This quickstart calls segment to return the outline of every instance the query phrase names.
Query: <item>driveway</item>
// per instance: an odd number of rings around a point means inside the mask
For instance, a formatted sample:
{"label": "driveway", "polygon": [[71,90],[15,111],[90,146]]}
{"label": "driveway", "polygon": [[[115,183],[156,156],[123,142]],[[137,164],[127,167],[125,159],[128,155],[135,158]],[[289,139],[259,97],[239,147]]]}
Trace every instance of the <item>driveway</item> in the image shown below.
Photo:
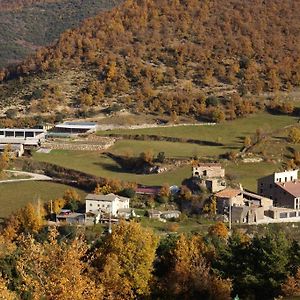
{"label": "driveway", "polygon": [[19,179],[1,180],[0,179],[0,183],[10,183],[15,182],[32,181],[51,181],[52,179],[52,178],[45,175],[34,173],[19,171],[6,170],[6,172],[12,173],[16,175],[25,176],[29,176],[30,178]]}

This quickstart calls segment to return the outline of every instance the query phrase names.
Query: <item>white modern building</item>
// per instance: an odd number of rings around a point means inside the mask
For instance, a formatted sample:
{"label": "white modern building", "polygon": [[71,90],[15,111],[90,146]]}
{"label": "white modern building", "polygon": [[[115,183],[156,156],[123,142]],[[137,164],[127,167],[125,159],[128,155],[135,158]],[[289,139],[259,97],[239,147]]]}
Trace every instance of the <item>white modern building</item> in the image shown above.
{"label": "white modern building", "polygon": [[22,144],[24,146],[36,146],[40,145],[40,143],[44,141],[46,131],[43,129],[13,128],[0,128],[0,144],[5,144],[5,145],[9,144],[14,145]]}
{"label": "white modern building", "polygon": [[65,122],[55,125],[55,126],[48,134],[51,138],[51,136],[60,135],[76,135],[81,134],[92,133],[96,131],[97,127],[97,123],[93,122]]}
{"label": "white modern building", "polygon": [[89,212],[101,211],[107,213],[107,214],[111,213],[113,217],[118,215],[118,211],[124,209],[128,209],[130,200],[129,198],[119,196],[111,193],[111,194],[106,195],[88,194],[85,199],[86,203],[86,213]]}

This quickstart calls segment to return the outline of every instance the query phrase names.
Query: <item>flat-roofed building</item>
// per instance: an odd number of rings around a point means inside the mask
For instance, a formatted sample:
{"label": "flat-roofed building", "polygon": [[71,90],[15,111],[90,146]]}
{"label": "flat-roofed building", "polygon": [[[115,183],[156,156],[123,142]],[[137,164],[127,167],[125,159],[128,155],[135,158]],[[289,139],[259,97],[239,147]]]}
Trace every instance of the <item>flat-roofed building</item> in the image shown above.
{"label": "flat-roofed building", "polygon": [[55,126],[48,134],[49,137],[54,136],[66,136],[83,134],[92,133],[96,131],[97,127],[97,123],[93,122],[66,122],[55,125]]}
{"label": "flat-roofed building", "polygon": [[16,128],[0,128],[0,144],[6,144],[4,145],[11,144],[22,144],[25,146],[39,146],[44,140],[46,131],[42,129]]}

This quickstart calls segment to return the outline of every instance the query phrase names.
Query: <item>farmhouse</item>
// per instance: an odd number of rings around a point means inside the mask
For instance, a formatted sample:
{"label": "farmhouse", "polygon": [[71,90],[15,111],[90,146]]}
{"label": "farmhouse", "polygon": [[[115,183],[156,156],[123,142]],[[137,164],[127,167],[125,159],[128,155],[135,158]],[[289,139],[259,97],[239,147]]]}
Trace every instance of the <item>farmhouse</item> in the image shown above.
{"label": "farmhouse", "polygon": [[224,178],[225,176],[225,169],[222,168],[221,164],[215,163],[198,163],[193,165],[192,170],[192,175],[194,178],[198,178],[200,183],[203,187],[208,189],[210,192],[214,193],[222,190],[226,188],[226,182]]}
{"label": "farmhouse", "polygon": [[86,212],[93,212],[98,210],[108,214],[110,213],[114,216],[118,216],[118,210],[123,209],[128,209],[130,200],[129,198],[119,196],[112,193],[111,194],[105,195],[88,194],[85,199],[86,203]]}
{"label": "farmhouse", "polygon": [[221,164],[217,163],[196,163],[198,164],[194,164],[192,170],[192,175],[193,177],[208,178],[224,178],[225,176],[225,169],[222,168]]}
{"label": "farmhouse", "polygon": [[273,202],[271,199],[240,189],[236,189],[228,188],[215,194],[217,201],[217,210],[219,214],[229,215],[229,211],[231,208],[231,216],[232,222],[237,223],[246,223],[250,224],[253,223],[262,222],[265,218],[266,211],[269,211],[273,206]]}
{"label": "farmhouse", "polygon": [[300,182],[298,179],[298,170],[292,170],[290,171],[286,171],[272,174],[268,176],[258,179],[258,183],[257,188],[259,194],[266,196],[274,200],[274,206],[287,208],[294,209],[300,209]]}

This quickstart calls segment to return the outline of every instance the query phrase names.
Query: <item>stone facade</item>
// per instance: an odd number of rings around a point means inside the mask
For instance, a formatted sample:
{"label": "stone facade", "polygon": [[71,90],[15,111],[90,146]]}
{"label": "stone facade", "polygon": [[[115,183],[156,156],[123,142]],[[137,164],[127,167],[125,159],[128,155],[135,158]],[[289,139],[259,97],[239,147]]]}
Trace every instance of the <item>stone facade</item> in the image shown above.
{"label": "stone facade", "polygon": [[193,166],[192,173],[193,177],[208,178],[224,178],[225,176],[225,169],[223,169],[221,165],[216,163],[198,163],[200,164],[196,164]]}

